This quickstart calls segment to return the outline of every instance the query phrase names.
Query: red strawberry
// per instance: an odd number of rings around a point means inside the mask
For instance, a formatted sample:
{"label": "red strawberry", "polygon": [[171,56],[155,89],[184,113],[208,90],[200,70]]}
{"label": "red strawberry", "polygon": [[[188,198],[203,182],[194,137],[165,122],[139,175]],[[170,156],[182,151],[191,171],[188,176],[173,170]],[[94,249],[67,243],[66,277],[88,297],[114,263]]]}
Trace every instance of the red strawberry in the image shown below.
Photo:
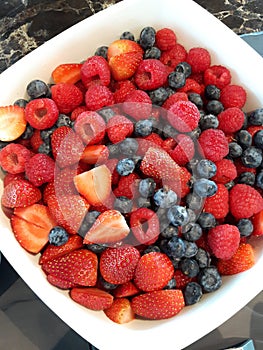
{"label": "red strawberry", "polygon": [[81,70],[82,64],[78,63],[66,63],[58,65],[51,73],[53,80],[55,84],[62,83],[67,83],[74,84],[78,81],[80,80],[81,74]]}
{"label": "red strawberry", "polygon": [[104,312],[109,319],[116,323],[121,324],[127,323],[133,320],[135,317],[130,301],[126,298],[116,298],[110,307],[104,310]]}
{"label": "red strawberry", "polygon": [[114,243],[122,240],[129,234],[130,230],[129,226],[127,224],[125,219],[119,211],[115,210],[106,210],[98,217],[93,225],[87,233],[84,239],[84,244],[95,243]]}
{"label": "red strawberry", "polygon": [[3,182],[4,187],[5,187],[11,182],[15,180],[23,180],[25,179],[25,175],[24,173],[20,173],[16,174],[7,173],[4,175]]}
{"label": "red strawberry", "polygon": [[42,268],[45,273],[53,275],[53,276],[73,283],[82,286],[95,286],[97,279],[97,275],[98,259],[96,255],[92,252],[86,249],[78,249],[80,250],[75,250],[65,255],[49,260],[42,264]]}
{"label": "red strawberry", "polygon": [[155,242],[158,238],[160,231],[159,224],[159,220],[157,214],[149,208],[139,208],[133,211],[130,216],[130,226],[134,236],[140,243],[149,245]]}
{"label": "red strawberry", "polygon": [[114,296],[117,298],[128,297],[133,296],[137,294],[139,294],[140,291],[132,281],[129,281],[127,282],[117,286],[113,291]]}
{"label": "red strawberry", "polygon": [[108,308],[112,305],[113,301],[113,296],[109,293],[100,289],[93,287],[88,288],[80,287],[76,287],[71,289],[70,293],[70,297],[76,302],[92,310],[103,310]]}
{"label": "red strawberry", "polygon": [[137,141],[139,145],[137,153],[138,155],[142,155],[143,156],[150,147],[157,148],[157,147],[162,148],[163,146],[163,142],[164,142],[161,137],[157,134],[155,133],[151,133],[151,134],[147,136],[142,138],[138,138]]}
{"label": "red strawberry", "polygon": [[32,127],[36,129],[41,130],[49,128],[53,126],[57,120],[59,115],[59,110],[55,102],[50,98],[37,98],[39,99],[34,99],[28,102],[25,108],[25,116],[27,121]]}
{"label": "red strawberry", "polygon": [[80,114],[75,121],[74,125],[74,129],[76,132],[80,137],[85,144],[93,145],[96,144],[100,143],[104,137],[105,133],[106,125],[103,118],[97,113],[93,111],[87,111]]}
{"label": "red strawberry", "polygon": [[262,210],[256,214],[252,217],[253,229],[252,235],[256,236],[260,236],[263,235],[263,210]]}
{"label": "red strawberry", "polygon": [[183,295],[182,290],[176,289],[174,290],[161,290],[150,292],[133,297],[131,304],[133,310],[136,315],[149,319],[153,319],[157,320],[170,318],[174,316],[180,312],[184,308],[185,304]]}
{"label": "red strawberry", "polygon": [[23,179],[19,179],[11,181],[4,189],[1,200],[4,206],[9,208],[26,207],[33,204],[38,202],[42,196],[40,190],[27,180]]}
{"label": "red strawberry", "polygon": [[250,244],[246,243],[241,243],[235,254],[231,257],[233,258],[227,260],[219,259],[217,263],[217,267],[220,274],[225,275],[231,275],[239,273],[247,270],[251,268],[255,263],[255,256],[253,247]]}
{"label": "red strawberry", "polygon": [[102,276],[107,282],[115,284],[121,284],[125,283],[129,281],[133,278],[136,267],[138,262],[140,258],[140,253],[134,246],[125,246],[113,248],[108,248],[102,252],[100,259],[99,268],[100,266],[100,272]]}
{"label": "red strawberry", "polygon": [[0,165],[3,169],[9,173],[14,174],[23,173],[25,170],[25,166],[26,164],[29,160],[33,153],[24,146],[19,144],[14,143],[10,143],[0,150]]}
{"label": "red strawberry", "polygon": [[48,208],[46,206],[39,204],[34,204],[23,208],[17,208],[14,210],[14,214],[11,218],[11,223],[12,229],[17,240],[22,247],[28,251],[32,253],[39,253],[41,249],[45,246],[48,241],[49,232],[56,224],[49,212]]}
{"label": "red strawberry", "polygon": [[176,192],[177,196],[183,198],[190,192],[190,181],[192,176],[190,172],[184,167],[180,167],[179,172],[177,176],[177,178],[173,178],[165,180],[165,186],[166,186]]}
{"label": "red strawberry", "polygon": [[84,150],[81,156],[80,160],[86,164],[95,164],[104,162],[108,159],[109,153],[108,147],[104,145],[87,145]]}
{"label": "red strawberry", "polygon": [[203,208],[205,212],[209,212],[214,215],[215,219],[221,219],[225,218],[229,211],[229,194],[227,188],[222,184],[218,183],[217,186],[218,188],[216,194],[212,196],[205,199],[204,208]]}
{"label": "red strawberry", "polygon": [[169,153],[170,155],[173,159],[178,165],[184,165],[190,161],[193,157],[195,152],[195,148],[194,143],[190,137],[186,135],[182,134],[180,134],[175,137],[175,141],[176,145],[175,146]]}
{"label": "red strawberry", "polygon": [[60,278],[49,274],[47,277],[48,282],[58,288],[65,290],[75,287],[76,284],[70,281],[64,280]]}
{"label": "red strawberry", "polygon": [[83,94],[82,92],[76,85],[68,83],[60,83],[53,85],[51,88],[51,92],[53,101],[55,102],[58,108],[60,113],[69,113],[73,111],[76,107],[80,106],[83,101]]}
{"label": "red strawberry", "polygon": [[107,127],[106,131],[109,138],[112,143],[117,143],[124,140],[127,137],[131,135],[134,129],[134,126],[132,122],[126,117],[122,115],[114,115],[114,116],[110,118],[107,124]]}
{"label": "red strawberry", "polygon": [[145,292],[151,292],[149,291],[159,290],[165,287],[169,281],[173,276],[174,272],[174,268],[172,263],[166,254],[158,252],[152,252],[142,256],[139,261],[136,268],[135,272],[134,281],[137,287]]}
{"label": "red strawberry", "polygon": [[81,78],[82,82],[87,89],[91,86],[89,85],[98,84],[108,86],[110,83],[110,70],[109,65],[107,61],[104,57],[95,55],[88,58],[87,59],[83,64],[81,68]]}
{"label": "red strawberry", "polygon": [[113,78],[118,81],[125,80],[131,78],[135,73],[139,65],[142,60],[142,56],[141,52],[127,52],[111,57],[109,60],[109,64]]}
{"label": "red strawberry", "polygon": [[113,41],[109,46],[107,52],[108,59],[109,61],[112,57],[117,56],[121,54],[132,52],[136,52],[141,54],[142,55],[143,54],[143,50],[139,44],[134,41],[126,39],[120,39]]}
{"label": "red strawberry", "polygon": [[116,158],[110,158],[105,161],[105,165],[107,166],[111,173],[111,175],[112,181],[111,179],[112,185],[117,185],[120,179],[120,175],[118,173],[116,169],[116,166],[119,160]]}
{"label": "red strawberry", "polygon": [[24,108],[17,106],[13,105],[11,106],[6,106],[0,107],[0,141],[9,142],[15,140],[21,136],[26,129],[27,122],[26,121],[25,115]]}

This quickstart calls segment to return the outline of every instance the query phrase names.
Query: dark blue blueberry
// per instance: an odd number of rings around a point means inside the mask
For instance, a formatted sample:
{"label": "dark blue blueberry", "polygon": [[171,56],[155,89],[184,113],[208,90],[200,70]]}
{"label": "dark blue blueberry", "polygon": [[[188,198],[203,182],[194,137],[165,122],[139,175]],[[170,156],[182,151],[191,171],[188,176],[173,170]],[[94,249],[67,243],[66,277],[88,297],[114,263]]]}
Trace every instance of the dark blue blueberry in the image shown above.
{"label": "dark blue blueberry", "polygon": [[153,178],[147,178],[140,180],[138,188],[139,192],[141,195],[143,197],[147,198],[153,196],[154,192],[155,192],[156,184]]}
{"label": "dark blue blueberry", "polygon": [[223,185],[229,190],[235,185],[235,181],[233,180],[232,180],[227,183]]}
{"label": "dark blue blueberry", "polygon": [[258,108],[260,109],[257,109],[248,115],[248,123],[251,125],[263,125],[263,108]]}
{"label": "dark blue blueberry", "polygon": [[109,153],[109,158],[117,158],[117,155],[118,157],[120,153],[119,146],[118,144],[108,144],[107,146]]}
{"label": "dark blue blueberry", "polygon": [[117,171],[119,175],[124,176],[126,176],[130,174],[134,171],[135,167],[135,164],[133,160],[129,158],[126,158],[119,160],[116,167],[116,171]]}
{"label": "dark blue blueberry", "polygon": [[212,292],[219,289],[221,287],[222,283],[222,278],[218,271],[216,267],[212,266],[210,266],[202,269],[201,269],[199,274],[198,275],[198,282],[201,286],[204,292]]}
{"label": "dark blue blueberry", "polygon": [[153,127],[153,123],[152,120],[147,119],[143,119],[136,122],[134,128],[134,132],[136,136],[140,136],[144,137],[150,135],[152,132]]}
{"label": "dark blue blueberry", "polygon": [[159,207],[168,209],[169,208],[175,204],[176,204],[177,200],[177,194],[173,191],[169,189],[161,188],[160,187],[155,193],[153,197],[154,203]]}
{"label": "dark blue blueberry", "polygon": [[2,149],[9,144],[9,142],[1,141],[0,142],[0,151]]}
{"label": "dark blue blueberry", "polygon": [[51,128],[41,130],[40,133],[41,139],[46,143],[50,143],[51,139],[51,136],[56,129],[57,129],[56,126],[52,126]]}
{"label": "dark blue blueberry", "polygon": [[135,167],[135,171],[140,171],[141,164],[142,160],[142,156],[136,155],[132,157],[133,162],[134,160]]}
{"label": "dark blue blueberry", "polygon": [[263,189],[263,170],[262,170],[257,174],[256,179],[256,186],[262,189]]}
{"label": "dark blue blueberry", "polygon": [[85,237],[86,234],[91,227],[93,225],[97,218],[101,213],[99,211],[91,210],[93,211],[88,211],[85,216],[82,222],[78,231],[78,234],[83,237]]}
{"label": "dark blue blueberry", "polygon": [[195,260],[196,260],[200,268],[204,268],[209,266],[211,262],[211,258],[209,253],[204,249],[200,247],[199,247],[197,252],[195,256]]}
{"label": "dark blue blueberry", "polygon": [[193,191],[199,196],[203,198],[213,196],[217,191],[217,186],[215,182],[214,181],[202,178],[201,179],[197,179],[194,183],[193,187]]}
{"label": "dark blue blueberry", "polygon": [[120,37],[120,39],[125,39],[133,41],[135,40],[134,34],[129,31],[126,31],[122,33]]}
{"label": "dark blue blueberry", "polygon": [[198,139],[202,131],[201,131],[200,127],[197,127],[188,134],[190,138],[194,139]]}
{"label": "dark blue blueberry", "polygon": [[220,90],[217,86],[213,85],[206,85],[204,93],[207,100],[218,100],[220,97]]}
{"label": "dark blue blueberry", "polygon": [[176,89],[182,88],[185,84],[186,80],[185,74],[181,72],[176,71],[172,71],[168,76],[168,83],[171,88]]}
{"label": "dark blue blueberry", "polygon": [[50,95],[50,90],[48,86],[44,81],[37,79],[36,79],[32,81],[27,85],[26,90],[29,97],[33,99],[45,97],[49,97]]}
{"label": "dark blue blueberry", "polygon": [[91,243],[92,244],[87,244],[85,245],[87,249],[95,253],[95,254],[99,254],[101,253],[109,247],[105,244],[101,244]]}
{"label": "dark blue blueberry", "polygon": [[138,149],[138,143],[136,139],[134,138],[127,138],[125,139],[119,143],[119,149],[121,153],[127,156],[134,156]]}
{"label": "dark blue blueberry", "polygon": [[148,49],[147,48],[144,54],[144,59],[159,59],[161,56],[161,50],[158,48],[154,46],[152,47]]}
{"label": "dark blue blueberry", "polygon": [[184,226],[182,230],[183,236],[186,240],[191,241],[197,241],[202,235],[202,229],[200,225],[198,223],[190,222]]}
{"label": "dark blue blueberry", "polygon": [[199,123],[199,127],[200,127],[202,131],[208,129],[216,129],[218,127],[219,123],[217,116],[216,116],[213,114],[207,114],[205,115],[200,117]]}
{"label": "dark blue blueberry", "polygon": [[240,131],[236,133],[235,137],[238,143],[242,148],[243,149],[245,149],[251,146],[252,144],[252,137],[250,133],[246,130],[240,130]]}
{"label": "dark blue blueberry", "polygon": [[174,129],[171,125],[167,123],[163,126],[162,133],[165,139],[166,138],[170,137],[174,138],[178,135],[178,131]]}
{"label": "dark blue blueberry", "polygon": [[217,168],[215,164],[215,163],[210,160],[206,159],[201,159],[198,163],[196,168],[197,174],[199,177],[208,179],[212,177],[216,174]]}
{"label": "dark blue blueberry", "polygon": [[99,281],[103,288],[110,291],[110,290],[114,290],[118,285],[119,284],[114,284],[107,281],[101,276],[99,276]]}
{"label": "dark blue blueberry", "polygon": [[187,223],[188,218],[188,214],[186,208],[182,206],[178,205],[175,205],[168,209],[167,216],[168,220],[170,221],[172,225],[177,226],[181,226]]}
{"label": "dark blue blueberry", "polygon": [[25,108],[28,102],[28,100],[24,99],[21,98],[21,99],[16,100],[14,103],[14,105],[24,108]]}
{"label": "dark blue blueberry", "polygon": [[97,48],[94,54],[94,55],[98,56],[102,56],[103,58],[107,59],[108,47],[106,46],[101,46]]}
{"label": "dark blue blueberry", "polygon": [[228,155],[229,157],[234,159],[240,157],[242,154],[243,150],[241,146],[236,142],[230,142],[229,145],[229,151]]}
{"label": "dark blue blueberry", "polygon": [[161,106],[168,97],[168,93],[166,88],[162,87],[160,87],[154,90],[149,91],[149,93],[148,94],[152,102],[152,104],[156,105]]}
{"label": "dark blue blueberry", "polygon": [[250,146],[243,151],[241,158],[242,162],[246,167],[251,168],[256,168],[260,166],[262,162],[262,150],[253,146]]}
{"label": "dark blue blueberry", "polygon": [[198,248],[197,244],[194,242],[186,240],[184,240],[185,246],[185,250],[184,257],[188,258],[192,258],[193,257],[197,254]]}
{"label": "dark blue blueberry", "polygon": [[201,228],[205,229],[209,229],[215,227],[216,225],[216,220],[213,214],[212,214],[208,212],[201,212],[199,216],[197,221],[201,227]]}
{"label": "dark blue blueberry", "polygon": [[258,148],[263,149],[263,130],[261,130],[257,131],[254,135],[253,142],[254,140],[254,145]]}
{"label": "dark blue blueberry", "polygon": [[69,237],[69,235],[67,231],[62,227],[58,226],[55,226],[50,230],[48,238],[49,238],[49,243],[55,246],[60,246],[64,244],[68,241]]}
{"label": "dark blue blueberry", "polygon": [[153,252],[159,252],[162,250],[156,245],[150,245],[142,252],[142,256],[143,255]]}
{"label": "dark blue blueberry", "polygon": [[203,204],[203,199],[198,195],[194,192],[190,192],[186,197],[186,203],[190,209],[195,210],[197,210],[201,208]]}
{"label": "dark blue blueberry", "polygon": [[164,229],[161,231],[161,235],[163,238],[167,238],[167,239],[171,238],[175,236],[178,236],[178,227],[172,225],[168,225],[168,227],[167,224],[166,224]]}
{"label": "dark blue blueberry", "polygon": [[113,108],[107,107],[100,109],[98,112],[104,119],[106,123],[115,115],[115,112],[111,109]]}
{"label": "dark blue blueberry", "polygon": [[191,278],[197,276],[200,270],[199,266],[197,262],[197,261],[192,258],[184,258],[180,261],[179,265],[182,272],[187,276]]}
{"label": "dark blue blueberry", "polygon": [[241,236],[243,237],[247,237],[251,235],[254,229],[253,224],[250,219],[243,219],[245,218],[241,219],[237,222],[237,227],[239,230]]}
{"label": "dark blue blueberry", "polygon": [[203,107],[203,101],[201,96],[200,95],[200,94],[192,92],[193,93],[188,93],[188,97],[189,101],[190,101],[196,105],[198,109],[202,109]]}
{"label": "dark blue blueberry", "polygon": [[58,127],[65,126],[71,127],[72,126],[72,122],[69,116],[64,114],[60,113],[56,122],[56,126]]}
{"label": "dark blue blueberry", "polygon": [[202,289],[202,287],[196,282],[189,282],[184,289],[183,292],[185,303],[187,305],[192,305],[200,301],[201,298],[203,294]]}
{"label": "dark blue blueberry", "polygon": [[137,203],[137,204],[139,208],[143,207],[150,208],[152,204],[150,198],[148,198],[140,196],[139,198],[138,196]]}
{"label": "dark blue blueberry", "polygon": [[38,152],[43,154],[50,155],[52,154],[52,150],[51,145],[52,144],[44,142],[39,146],[38,151]]}
{"label": "dark blue blueberry", "polygon": [[164,248],[164,251],[168,256],[169,257],[173,259],[180,259],[184,256],[185,250],[185,245],[184,240],[176,236],[174,236],[166,242],[166,246],[161,247]]}
{"label": "dark blue blueberry", "polygon": [[139,43],[144,50],[151,48],[153,45],[154,47],[155,40],[155,36],[156,32],[154,28],[149,26],[143,28],[140,34],[139,41]]}
{"label": "dark blue blueberry", "polygon": [[124,214],[130,213],[132,210],[133,205],[133,201],[130,199],[124,196],[119,196],[121,197],[116,197],[116,198],[114,202],[114,209],[115,209],[119,211]]}
{"label": "dark blue blueberry", "polygon": [[175,289],[176,287],[176,282],[175,278],[172,278],[172,280],[171,278],[167,284],[163,289],[169,289],[167,290]]}
{"label": "dark blue blueberry", "polygon": [[250,172],[245,172],[241,173],[238,177],[237,182],[242,184],[246,184],[252,186],[255,184],[256,177],[254,173]]}
{"label": "dark blue blueberry", "polygon": [[223,105],[220,101],[216,100],[210,100],[206,105],[206,109],[209,114],[212,114],[217,115],[223,111],[224,109]]}
{"label": "dark blue blueberry", "polygon": [[197,173],[196,172],[196,170],[197,164],[198,164],[200,160],[196,158],[192,158],[186,165],[187,169],[193,174]]}
{"label": "dark blue blueberry", "polygon": [[22,135],[21,136],[22,139],[30,139],[32,136],[34,132],[34,128],[29,124],[27,122],[26,129]]}
{"label": "dark blue blueberry", "polygon": [[175,71],[178,72],[183,73],[187,79],[191,74],[192,72],[191,65],[186,62],[181,62],[175,67]]}

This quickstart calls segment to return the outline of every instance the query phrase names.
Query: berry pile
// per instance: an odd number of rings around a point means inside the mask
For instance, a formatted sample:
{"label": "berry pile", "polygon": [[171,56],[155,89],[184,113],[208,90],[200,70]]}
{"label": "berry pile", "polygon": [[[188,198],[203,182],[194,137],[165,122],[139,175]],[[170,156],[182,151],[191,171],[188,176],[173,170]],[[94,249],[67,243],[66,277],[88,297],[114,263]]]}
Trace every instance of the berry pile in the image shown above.
{"label": "berry pile", "polygon": [[0,107],[0,164],[5,174],[1,206],[10,219],[12,230],[20,245],[31,254],[40,254],[39,263],[49,282],[58,288],[69,290],[69,296],[76,302],[92,310],[103,310],[109,319],[117,323],[127,323],[137,316],[149,319],[165,319],[175,316],[183,307],[199,302],[203,295],[218,290],[222,284],[222,276],[235,274],[250,269],[255,263],[254,249],[249,237],[263,235],[263,154],[263,109],[259,108],[249,113],[243,111],[247,96],[244,87],[231,83],[231,73],[227,67],[213,64],[209,52],[203,47],[194,47],[187,51],[178,41],[176,34],[169,28],[155,29],[149,26],[142,29],[138,39],[128,30],[108,46],[101,46],[82,63],[64,63],[52,69],[52,85],[36,79],[30,82],[26,88],[28,98],[15,101],[13,105]]}

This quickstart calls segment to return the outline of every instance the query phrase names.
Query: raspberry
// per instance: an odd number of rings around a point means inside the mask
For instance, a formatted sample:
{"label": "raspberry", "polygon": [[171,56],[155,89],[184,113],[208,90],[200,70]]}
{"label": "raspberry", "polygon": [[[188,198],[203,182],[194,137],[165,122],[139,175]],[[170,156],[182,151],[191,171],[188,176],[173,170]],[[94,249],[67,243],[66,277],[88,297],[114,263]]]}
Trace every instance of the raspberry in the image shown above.
{"label": "raspberry", "polygon": [[236,252],[239,246],[240,240],[240,233],[237,226],[227,224],[223,224],[209,230],[207,240],[208,238],[208,244],[211,249],[213,254],[218,258],[227,260],[231,258]]}
{"label": "raspberry", "polygon": [[142,90],[134,90],[126,96],[123,106],[123,111],[132,117],[137,120],[146,119],[148,118],[151,112],[152,108],[152,103],[150,98],[146,92]]}
{"label": "raspberry", "polygon": [[30,158],[26,165],[25,172],[28,179],[33,185],[38,187],[45,183],[53,181],[54,179],[55,162],[52,158],[45,154],[44,154],[39,153],[34,155],[34,156]]}
{"label": "raspberry", "polygon": [[59,111],[57,106],[55,102],[51,99],[47,98],[42,98],[40,99],[35,99],[28,102],[25,108],[25,116],[27,121],[32,127],[36,129],[41,130],[52,127],[57,120],[59,115]]}
{"label": "raspberry", "polygon": [[163,86],[167,79],[167,70],[164,64],[160,61],[156,59],[144,59],[146,60],[142,60],[138,67],[134,77],[136,85],[142,90],[153,90]]}
{"label": "raspberry", "polygon": [[166,186],[172,190],[179,196],[180,193],[180,197],[183,198],[190,192],[190,189],[189,184],[192,176],[191,174],[185,167],[181,166],[179,169],[179,181],[175,181],[174,177],[165,181],[165,186]]}
{"label": "raspberry", "polygon": [[155,133],[151,133],[151,134],[141,139],[139,139],[137,140],[139,144],[138,150],[137,153],[138,155],[142,155],[143,156],[150,147],[162,147],[163,145],[163,141],[161,137],[157,134]]}
{"label": "raspberry", "polygon": [[22,173],[25,171],[25,166],[26,164],[29,160],[32,155],[31,151],[30,151],[25,147],[23,145],[12,143],[11,143],[7,145],[0,151],[0,165],[3,169],[9,173],[13,174],[17,174]]}
{"label": "raspberry", "polygon": [[206,69],[204,73],[204,81],[205,85],[214,85],[218,87],[220,89],[222,89],[229,84],[230,84],[231,80],[231,74],[229,70],[225,67],[221,65],[213,65]]}
{"label": "raspberry", "polygon": [[184,92],[175,92],[175,93],[169,96],[165,101],[162,106],[162,108],[169,110],[169,109],[172,105],[178,101],[188,101],[188,95]]}
{"label": "raspberry", "polygon": [[110,82],[111,77],[110,70],[107,60],[101,56],[96,56],[96,55],[88,58],[83,64],[81,68],[81,79],[84,85],[87,89],[93,84],[98,84],[107,86],[111,83]]}
{"label": "raspberry", "polygon": [[85,102],[88,109],[92,111],[98,110],[106,106],[109,106],[115,103],[113,94],[109,89],[108,87],[101,85],[91,85],[87,91],[85,95]]}
{"label": "raspberry", "polygon": [[198,124],[200,117],[200,113],[196,105],[189,101],[178,101],[169,108],[169,111],[167,115],[167,118],[170,123],[174,128],[180,132],[189,132],[195,129],[198,125]]}
{"label": "raspberry", "polygon": [[245,166],[240,158],[239,158],[235,160],[235,164],[237,172],[237,176],[238,176],[242,173],[247,172],[251,172],[255,174],[256,172],[256,168],[249,168]]}
{"label": "raspberry", "polygon": [[181,62],[185,61],[187,56],[187,52],[185,48],[180,44],[177,43],[174,47],[169,50],[162,52],[160,59],[160,61],[164,64],[168,66],[172,69],[176,69],[174,68]]}
{"label": "raspberry", "polygon": [[245,104],[247,95],[245,89],[242,87],[238,85],[228,85],[222,89],[221,92],[220,96],[220,100],[224,107],[224,108],[237,107],[241,109]]}
{"label": "raspberry", "polygon": [[115,85],[115,89],[114,94],[115,103],[123,103],[128,94],[136,89],[135,85],[129,80],[123,80],[125,81],[120,81]]}
{"label": "raspberry", "polygon": [[230,212],[236,219],[249,218],[263,209],[263,199],[259,192],[252,187],[248,185],[244,184],[236,184],[230,191],[229,200]]}
{"label": "raspberry", "polygon": [[83,94],[79,88],[73,84],[65,83],[58,83],[60,84],[53,85],[51,88],[51,92],[53,101],[55,102],[61,114],[62,113],[66,113],[66,114],[71,112],[83,102]]}
{"label": "raspberry", "polygon": [[140,177],[135,173],[133,173],[126,176],[120,178],[118,185],[118,187],[114,190],[114,194],[116,197],[123,196],[127,197],[127,198],[131,199],[135,197],[137,192],[137,181]]}
{"label": "raspberry", "polygon": [[125,116],[121,115],[116,115],[112,117],[108,120],[107,127],[107,134],[109,138],[112,143],[117,143],[124,140],[124,139],[132,134],[134,127],[133,123],[127,118]]}
{"label": "raspberry", "polygon": [[77,118],[74,124],[74,128],[76,132],[80,137],[85,144],[93,145],[96,144],[100,143],[104,137],[105,133],[106,125],[103,118],[97,113],[92,111],[87,111],[82,113],[77,117]]}
{"label": "raspberry", "polygon": [[171,49],[175,46],[177,38],[176,37],[175,33],[171,29],[167,28],[162,28],[156,32],[155,39],[155,45],[162,51],[170,50]]}
{"label": "raspberry", "polygon": [[199,47],[195,47],[197,48],[191,48],[188,53],[187,55],[186,62],[191,65],[192,71],[192,73],[198,73],[203,72],[209,67],[211,62],[211,58],[209,53],[206,49]]}
{"label": "raspberry", "polygon": [[218,129],[220,129],[225,133],[227,134],[236,132],[241,129],[243,125],[245,120],[245,116],[243,111],[240,109],[236,107],[231,107],[226,109],[220,113],[217,116],[219,123]]}
{"label": "raspberry", "polygon": [[228,141],[223,131],[216,129],[207,129],[202,132],[198,140],[201,148],[204,154],[204,157],[214,162],[218,161],[222,159],[227,155],[229,150],[228,147]]}
{"label": "raspberry", "polygon": [[42,141],[40,130],[36,129],[33,132],[33,134],[30,139],[30,146],[34,152],[38,152],[39,147],[43,144],[43,139]]}
{"label": "raspberry", "polygon": [[178,89],[178,92],[183,92],[187,93],[191,92],[199,94],[201,94],[202,90],[202,86],[195,80],[191,78],[187,78],[185,84],[182,88]]}
{"label": "raspberry", "polygon": [[219,183],[225,184],[233,180],[237,177],[237,172],[235,164],[230,160],[225,158],[217,162],[215,162],[217,169],[216,173],[214,177],[212,177],[212,180]]}
{"label": "raspberry", "polygon": [[178,165],[186,165],[193,157],[195,153],[195,149],[194,144],[192,140],[189,136],[183,134],[179,134],[175,139],[176,144],[175,148],[168,152],[170,155]]}
{"label": "raspberry", "polygon": [[70,118],[72,121],[75,121],[79,114],[81,114],[81,113],[86,111],[89,109],[85,106],[80,106],[76,107],[71,113]]}
{"label": "raspberry", "polygon": [[203,210],[212,214],[217,219],[221,219],[225,218],[229,211],[229,194],[227,188],[222,184],[218,183],[217,186],[218,188],[216,194],[210,197],[206,198]]}

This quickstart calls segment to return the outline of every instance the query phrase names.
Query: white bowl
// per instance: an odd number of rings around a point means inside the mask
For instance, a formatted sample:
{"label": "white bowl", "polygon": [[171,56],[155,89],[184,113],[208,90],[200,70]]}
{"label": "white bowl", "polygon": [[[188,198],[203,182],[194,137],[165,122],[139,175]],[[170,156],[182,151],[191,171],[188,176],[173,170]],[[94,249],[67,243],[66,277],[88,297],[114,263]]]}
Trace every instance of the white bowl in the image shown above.
{"label": "white bowl", "polygon": [[[128,30],[137,35],[144,26],[150,25],[156,28],[169,27],[174,29],[180,42],[187,48],[202,46],[211,51],[212,63],[225,65],[231,70],[234,83],[242,84],[248,90],[248,101],[245,107],[247,111],[263,106],[263,91],[262,87],[263,59],[241,39],[209,13],[191,0],[125,0],[77,24],[60,34],[26,56],[1,74],[0,79],[0,105],[7,105],[24,96],[26,84],[33,79],[39,78],[48,81],[53,67],[64,62],[80,62],[92,54],[99,45],[106,45],[118,38],[121,33]],[[9,219],[0,213],[1,236],[0,249],[17,272],[44,303],[75,331],[98,348],[104,350],[129,350],[149,348],[153,350],[162,348],[166,349],[170,347],[174,350],[184,348],[216,328],[239,310],[261,291],[263,286],[262,272],[263,268],[263,239],[256,239],[256,265],[248,271],[231,277],[224,278],[223,285],[218,291],[205,295],[197,305],[187,307],[172,319],[160,321],[151,321],[137,320],[125,325],[118,325],[107,319],[103,312],[90,311],[74,302],[68,297],[68,293],[60,291],[48,283],[38,264],[38,256],[33,256],[24,251],[19,245],[10,229]]]}

